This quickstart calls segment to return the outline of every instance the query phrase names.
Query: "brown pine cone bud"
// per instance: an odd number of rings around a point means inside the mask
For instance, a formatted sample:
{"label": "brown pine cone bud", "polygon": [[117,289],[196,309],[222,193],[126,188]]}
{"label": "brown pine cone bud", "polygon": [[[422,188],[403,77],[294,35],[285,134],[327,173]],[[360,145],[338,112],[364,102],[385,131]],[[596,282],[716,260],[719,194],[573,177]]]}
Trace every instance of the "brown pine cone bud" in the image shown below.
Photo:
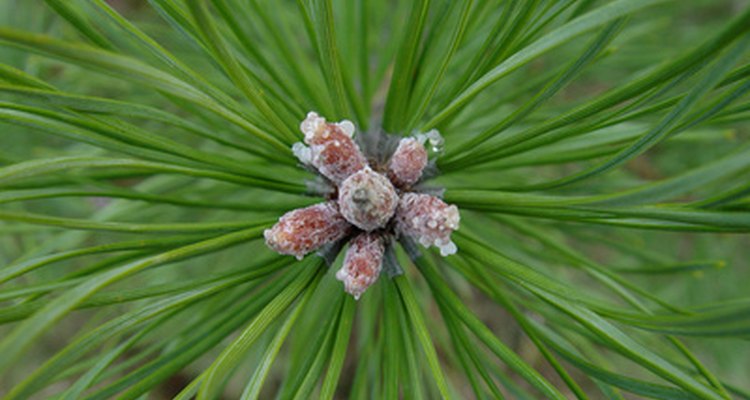
{"label": "brown pine cone bud", "polygon": [[264,235],[267,245],[275,251],[281,254],[293,255],[300,259],[305,255],[327,243],[341,239],[351,231],[351,225],[341,215],[335,202],[326,202],[291,211],[283,215],[272,228],[265,230]]}
{"label": "brown pine cone bud", "polygon": [[346,253],[342,268],[336,274],[336,278],[344,283],[345,291],[353,296],[357,300],[370,286],[376,282],[381,272],[385,246],[382,236],[374,233],[361,233],[350,242],[350,246]]}

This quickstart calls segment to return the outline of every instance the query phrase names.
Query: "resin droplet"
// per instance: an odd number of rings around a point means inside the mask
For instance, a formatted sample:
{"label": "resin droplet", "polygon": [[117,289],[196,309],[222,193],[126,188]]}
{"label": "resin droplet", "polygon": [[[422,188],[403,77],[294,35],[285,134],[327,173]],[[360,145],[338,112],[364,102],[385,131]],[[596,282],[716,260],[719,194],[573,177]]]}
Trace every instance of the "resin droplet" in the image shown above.
{"label": "resin droplet", "polygon": [[354,131],[355,133],[355,127],[354,125],[351,121],[347,120],[343,120],[336,124],[342,131],[350,137],[353,137]]}
{"label": "resin droplet", "polygon": [[350,246],[346,253],[342,268],[336,274],[336,278],[344,283],[345,291],[358,300],[362,294],[373,284],[376,282],[382,269],[382,264],[385,248],[384,240],[380,235],[372,233],[362,233],[357,236],[350,242]]}
{"label": "resin droplet", "polygon": [[401,140],[390,161],[388,169],[388,176],[395,185],[400,188],[408,188],[419,180],[426,165],[428,157],[427,152],[422,143],[415,138],[405,138]]}
{"label": "resin droplet", "polygon": [[292,151],[295,156],[302,164],[309,165],[312,163],[312,156],[311,149],[300,142],[298,142],[293,144]]}
{"label": "resin droplet", "polygon": [[456,205],[448,205],[439,198],[425,194],[411,193],[406,193],[401,196],[395,218],[397,232],[401,235],[407,235],[413,238],[425,247],[434,246],[439,248],[442,256],[453,254],[457,251],[455,244],[451,241],[450,236],[453,231],[458,229],[460,218]]}
{"label": "resin droplet", "polygon": [[293,255],[300,259],[305,255],[327,243],[341,239],[350,232],[351,226],[341,215],[335,202],[327,202],[291,211],[283,215],[272,228],[265,230],[264,235],[266,243],[273,250],[281,254]]}
{"label": "resin droplet", "polygon": [[384,176],[367,167],[352,175],[343,182],[339,188],[339,207],[344,218],[354,225],[363,230],[370,231],[384,227],[393,216],[398,205],[398,196],[391,182]]}
{"label": "resin droplet", "polygon": [[308,137],[314,136],[318,129],[322,127],[326,122],[325,118],[321,117],[316,113],[311,111],[306,116],[305,120],[302,121],[300,125],[300,129],[305,136],[305,142],[308,142]]}
{"label": "resin droplet", "polygon": [[353,139],[354,125],[349,121],[343,121],[339,124],[327,123],[325,119],[310,111],[300,126],[301,131],[305,134],[304,142],[310,146],[308,151],[297,145],[293,148],[294,153],[302,162],[311,164],[324,176],[338,185],[345,179],[367,165],[366,159]]}
{"label": "resin droplet", "polygon": [[443,153],[445,148],[445,144],[444,139],[441,135],[437,130],[433,129],[426,133],[425,135],[433,153],[439,155]]}

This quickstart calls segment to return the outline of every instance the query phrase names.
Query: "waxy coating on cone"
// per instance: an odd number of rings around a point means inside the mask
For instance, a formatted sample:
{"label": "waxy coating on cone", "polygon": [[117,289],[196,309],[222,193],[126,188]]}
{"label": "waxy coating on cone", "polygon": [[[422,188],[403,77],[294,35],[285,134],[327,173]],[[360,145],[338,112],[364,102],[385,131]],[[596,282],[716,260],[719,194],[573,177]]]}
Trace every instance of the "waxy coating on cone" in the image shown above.
{"label": "waxy coating on cone", "polygon": [[382,269],[382,262],[385,250],[385,246],[383,237],[376,233],[361,233],[351,240],[350,244],[345,256],[342,268],[336,274],[336,278],[344,283],[345,291],[357,299],[373,284],[376,282]]}
{"label": "waxy coating on cone", "polygon": [[398,146],[391,158],[388,168],[388,177],[395,186],[404,189],[413,185],[421,178],[423,171],[427,164],[428,156],[427,152],[423,144],[417,138],[405,138],[400,141]]}
{"label": "waxy coating on cone", "polygon": [[352,138],[354,131],[354,125],[349,121],[343,121],[337,124],[328,122],[312,111],[301,124],[300,129],[305,135],[304,141],[310,148],[300,143],[293,144],[293,152],[302,163],[312,165],[324,176],[337,185],[353,174],[367,166],[367,161],[357,145]]}
{"label": "waxy coating on cone", "polygon": [[273,227],[264,231],[265,243],[275,251],[281,254],[292,255],[299,259],[327,243],[334,242],[341,239],[351,231],[351,226],[342,216],[335,202],[326,202],[291,211],[283,215]]}
{"label": "waxy coating on cone", "polygon": [[367,167],[352,175],[343,182],[339,189],[339,204],[342,215],[352,224],[365,231],[370,231],[384,227],[392,218],[398,204],[398,196],[391,182],[384,176]]}
{"label": "waxy coating on cone", "polygon": [[399,234],[411,236],[425,247],[434,246],[439,248],[442,256],[453,254],[458,250],[455,245],[450,238],[453,231],[458,229],[460,218],[456,205],[449,205],[438,198],[430,195],[415,193],[406,193],[401,196],[395,218],[396,222],[396,230]]}

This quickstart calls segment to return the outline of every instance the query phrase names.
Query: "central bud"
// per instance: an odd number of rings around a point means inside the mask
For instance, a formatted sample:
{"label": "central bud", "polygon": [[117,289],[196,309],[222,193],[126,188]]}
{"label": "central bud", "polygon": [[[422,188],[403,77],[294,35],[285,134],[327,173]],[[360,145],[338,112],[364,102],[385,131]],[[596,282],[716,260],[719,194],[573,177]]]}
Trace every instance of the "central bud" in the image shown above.
{"label": "central bud", "polygon": [[339,189],[339,205],[341,213],[348,222],[365,231],[372,231],[384,227],[392,219],[398,204],[398,196],[395,189],[389,179],[367,167],[365,167],[344,180]]}

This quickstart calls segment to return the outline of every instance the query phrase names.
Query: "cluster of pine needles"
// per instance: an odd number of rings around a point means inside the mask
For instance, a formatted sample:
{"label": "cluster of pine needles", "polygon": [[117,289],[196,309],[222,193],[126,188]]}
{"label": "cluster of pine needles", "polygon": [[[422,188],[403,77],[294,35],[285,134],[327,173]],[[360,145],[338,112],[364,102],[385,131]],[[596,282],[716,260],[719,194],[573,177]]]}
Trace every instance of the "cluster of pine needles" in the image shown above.
{"label": "cluster of pine needles", "polygon": [[[750,228],[750,7],[741,1],[591,0],[421,0],[399,1],[333,0],[5,0],[0,3],[0,397],[7,399],[278,399],[337,398],[368,399],[502,398],[515,399],[749,399],[750,308],[747,234]],[[276,254],[264,245],[262,235],[286,211],[320,202],[310,191],[311,173],[299,167],[290,147],[302,138],[298,123],[313,109],[331,121],[352,120],[362,135],[409,135],[437,128],[445,138],[428,184],[461,211],[461,228],[452,235],[459,252],[444,259],[434,250],[395,251],[404,274],[382,278],[356,302],[334,277],[342,256],[331,265],[314,254],[300,260]]]}

